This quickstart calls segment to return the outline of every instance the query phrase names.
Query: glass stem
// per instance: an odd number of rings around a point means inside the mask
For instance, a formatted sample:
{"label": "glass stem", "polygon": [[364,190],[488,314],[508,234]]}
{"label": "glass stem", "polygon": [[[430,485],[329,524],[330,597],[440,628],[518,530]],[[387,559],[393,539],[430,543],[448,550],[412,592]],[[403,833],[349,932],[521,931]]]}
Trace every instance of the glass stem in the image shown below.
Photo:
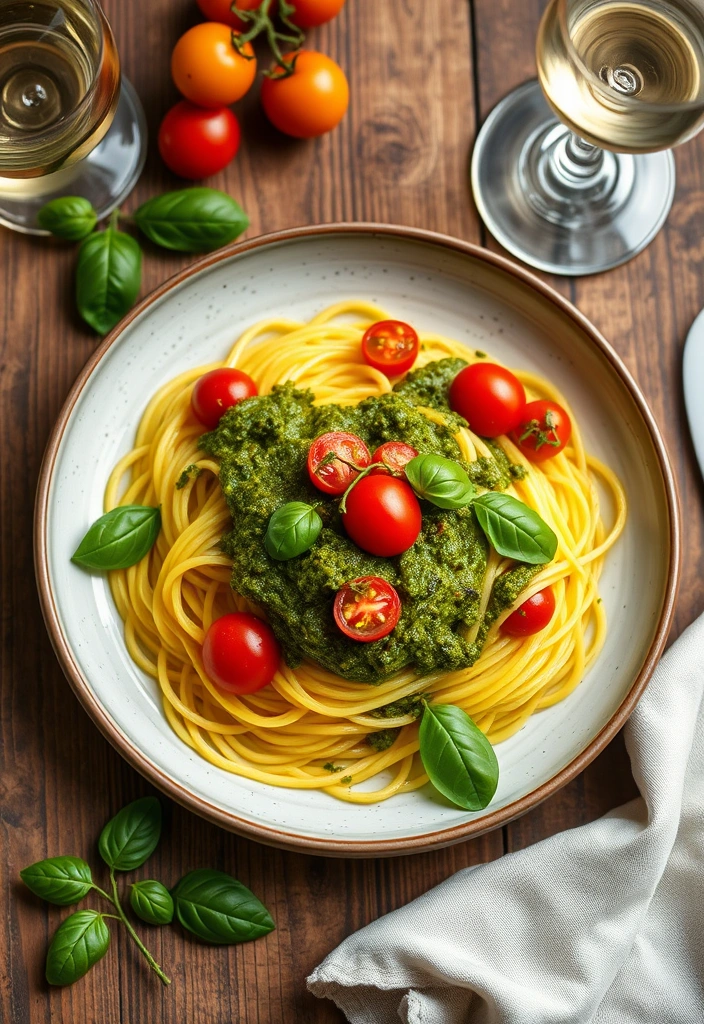
{"label": "glass stem", "polygon": [[552,152],[548,173],[556,187],[581,190],[587,189],[597,181],[602,173],[604,160],[604,151],[588,142],[572,132],[568,132],[557,142]]}

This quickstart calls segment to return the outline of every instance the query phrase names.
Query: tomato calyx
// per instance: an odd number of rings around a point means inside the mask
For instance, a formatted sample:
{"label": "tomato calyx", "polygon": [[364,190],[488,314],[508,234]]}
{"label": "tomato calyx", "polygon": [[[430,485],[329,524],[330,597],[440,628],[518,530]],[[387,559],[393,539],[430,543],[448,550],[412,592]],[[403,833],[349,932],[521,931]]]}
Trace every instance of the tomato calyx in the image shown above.
{"label": "tomato calyx", "polygon": [[533,419],[524,424],[524,428],[519,437],[519,441],[523,442],[530,437],[535,437],[534,451],[538,451],[543,445],[548,445],[552,447],[560,447],[561,443],[555,431],[557,425],[554,414],[549,408],[545,413],[542,425],[539,420]]}
{"label": "tomato calyx", "polygon": [[250,28],[238,35],[233,31],[232,44],[240,55],[244,56],[244,47],[262,33],[266,34],[267,41],[276,61],[275,70],[265,70],[262,74],[273,79],[287,78],[294,73],[298,53],[290,54],[287,59],[283,54],[281,44],[286,48],[292,46],[298,50],[305,40],[305,32],[290,20],[290,16],[295,13],[296,7],[287,0],[278,0],[276,15],[286,31],[281,31],[275,27],[270,11],[275,0],[262,0],[261,4],[253,10],[241,10],[236,4],[231,8],[234,14]]}

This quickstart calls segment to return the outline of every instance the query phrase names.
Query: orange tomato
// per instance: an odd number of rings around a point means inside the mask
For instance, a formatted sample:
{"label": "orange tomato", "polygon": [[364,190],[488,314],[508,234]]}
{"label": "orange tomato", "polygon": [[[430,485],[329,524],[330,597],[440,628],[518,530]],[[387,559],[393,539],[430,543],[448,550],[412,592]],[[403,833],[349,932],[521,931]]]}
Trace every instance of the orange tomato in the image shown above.
{"label": "orange tomato", "polygon": [[238,100],[249,90],[256,76],[256,60],[250,43],[245,44],[245,51],[251,59],[240,55],[232,44],[232,30],[228,25],[212,22],[204,22],[188,30],[178,41],[173,51],[171,62],[172,77],[177,88],[188,100],[202,107],[213,108],[228,106]]}
{"label": "orange tomato", "polygon": [[[212,21],[222,23],[238,30],[246,29],[246,23],[230,10],[233,0],[197,0],[200,9],[204,17]],[[237,5],[241,10],[252,10],[260,6],[262,0],[238,0]]]}
{"label": "orange tomato", "polygon": [[349,90],[347,79],[339,65],[325,55],[314,51],[302,50],[296,55],[292,54],[286,55],[286,62],[296,56],[294,72],[286,78],[264,78],[261,94],[262,102],[267,117],[280,131],[297,138],[309,138],[318,136],[330,131],[341,121],[348,108]]}
{"label": "orange tomato", "polygon": [[341,10],[346,0],[290,0],[295,6],[295,11],[290,17],[291,22],[304,29],[316,27],[334,18]]}

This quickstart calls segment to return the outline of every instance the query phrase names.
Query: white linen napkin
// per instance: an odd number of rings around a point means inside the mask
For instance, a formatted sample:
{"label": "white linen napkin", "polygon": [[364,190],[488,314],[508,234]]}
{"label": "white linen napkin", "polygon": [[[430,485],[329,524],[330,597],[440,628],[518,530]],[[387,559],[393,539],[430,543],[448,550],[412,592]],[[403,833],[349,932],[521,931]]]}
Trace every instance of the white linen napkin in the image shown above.
{"label": "white linen napkin", "polygon": [[592,823],[562,833],[494,862],[461,871],[419,898],[351,935],[311,974],[307,985],[316,996],[332,998],[354,1024],[483,1024],[704,1024],[704,616],[699,618],[664,657],[625,730],[633,773],[642,796]]}

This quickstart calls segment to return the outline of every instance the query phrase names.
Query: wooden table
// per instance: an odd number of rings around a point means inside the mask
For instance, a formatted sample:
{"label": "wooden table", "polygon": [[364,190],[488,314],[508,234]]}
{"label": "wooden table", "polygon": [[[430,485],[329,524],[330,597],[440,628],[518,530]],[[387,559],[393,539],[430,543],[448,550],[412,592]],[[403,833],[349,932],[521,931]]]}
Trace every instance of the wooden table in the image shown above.
{"label": "wooden table", "polygon": [[[0,1019],[12,1024],[73,1021],[77,1024],[231,1024],[329,1024],[343,1020],[332,1005],[308,996],[304,977],[345,935],[423,892],[462,867],[490,860],[568,827],[588,822],[636,792],[620,738],[580,777],[538,809],[500,832],[436,853],[390,860],[346,861],[280,853],[226,833],[175,806],[168,806],[164,839],[147,872],[170,882],[192,867],[208,865],[230,871],[252,887],[273,911],[278,927],[265,941],[225,949],[188,943],[176,929],[151,930],[148,942],[175,982],[164,991],[121,933],[104,961],[72,989],[50,990],[42,978],[46,945],[64,912],[40,903],[18,885],[18,869],[44,856],[73,852],[97,863],[95,839],[108,816],[150,788],[99,735],[71,693],[52,652],[41,618],[33,578],[31,523],[35,487],[44,444],[70,385],[97,342],[75,314],[72,298],[73,248],[2,231],[2,356],[0,366],[2,661],[2,821],[0,869],[4,913],[0,927]],[[349,0],[340,18],[312,34],[311,43],[337,59],[350,75],[351,107],[340,129],[318,141],[299,144],[270,130],[253,94],[240,105],[244,142],[234,165],[211,182],[238,197],[252,218],[251,235],[288,226],[340,220],[369,220],[421,226],[492,246],[477,217],[468,186],[468,160],[477,126],[501,96],[534,73],[533,41],[544,0]],[[554,282],[611,340],[641,384],[664,431],[682,490],[686,551],[676,630],[684,629],[704,604],[702,487],[687,434],[681,397],[680,358],[685,331],[704,302],[704,135],[677,151],[677,198],[666,227],[647,250],[629,264],[598,278]],[[168,74],[170,47],[197,18],[194,0],[111,0],[106,4],[127,73],[144,101],[152,133],[175,96]],[[152,143],[146,172],[125,208],[178,183],[164,169]],[[145,262],[145,293],[186,264],[188,258],[148,249]]]}

